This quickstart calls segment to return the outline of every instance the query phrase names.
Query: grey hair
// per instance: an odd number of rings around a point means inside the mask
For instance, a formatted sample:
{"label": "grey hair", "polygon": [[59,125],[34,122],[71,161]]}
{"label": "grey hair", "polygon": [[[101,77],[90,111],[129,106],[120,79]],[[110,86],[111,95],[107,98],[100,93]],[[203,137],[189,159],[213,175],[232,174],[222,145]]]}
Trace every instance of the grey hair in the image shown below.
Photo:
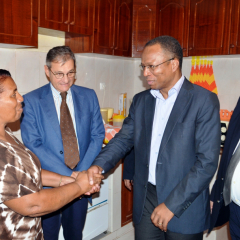
{"label": "grey hair", "polygon": [[183,55],[182,49],[180,43],[174,38],[170,36],[164,35],[155,38],[146,43],[145,47],[143,48],[149,47],[147,46],[152,46],[156,44],[159,44],[163,50],[168,52],[172,54],[174,58],[178,59],[179,63],[179,68],[182,69]]}
{"label": "grey hair", "polygon": [[74,61],[74,68],[76,68],[76,61],[75,56],[70,47],[66,46],[58,46],[49,50],[46,57],[46,64],[49,69],[51,68],[51,63],[54,62],[58,62],[62,64],[62,65],[67,61],[71,59]]}

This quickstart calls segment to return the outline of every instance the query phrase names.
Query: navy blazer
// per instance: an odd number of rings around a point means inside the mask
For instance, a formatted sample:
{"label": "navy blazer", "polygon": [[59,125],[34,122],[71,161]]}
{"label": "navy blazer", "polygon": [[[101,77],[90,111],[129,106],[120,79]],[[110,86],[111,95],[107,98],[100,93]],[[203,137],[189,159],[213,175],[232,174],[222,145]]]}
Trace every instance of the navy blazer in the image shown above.
{"label": "navy blazer", "polygon": [[234,151],[240,138],[240,97],[235,108],[228,127],[226,139],[218,172],[217,177],[212,189],[211,194],[211,199],[214,203],[212,212],[211,217],[211,222],[209,232],[215,227],[220,226],[227,222],[229,219],[229,206],[225,207],[222,192],[223,194],[223,189],[225,176],[228,166]]}
{"label": "navy blazer", "polygon": [[[216,94],[191,83],[185,79],[172,110],[166,126],[159,151],[156,169],[156,187],[159,204],[164,202],[166,205],[175,215],[168,224],[168,229],[171,231],[184,234],[193,234],[201,232],[209,228],[210,211],[209,184],[217,168],[220,148],[220,127],[219,102]],[[140,222],[146,197],[149,169],[150,148],[151,142],[152,129],[156,100],[151,94],[149,89],[134,96],[134,98],[129,111],[129,115],[125,120],[121,130],[100,153],[93,163],[108,171],[115,166],[120,159],[134,146],[135,156],[135,173],[133,178],[134,184],[133,220],[136,225]]]}
{"label": "navy blazer", "polygon": [[[64,175],[70,176],[73,170],[67,167],[64,162],[64,152],[61,134],[60,125],[58,119],[50,84],[44,86],[29,93],[24,95],[23,114],[21,121],[21,133],[23,142],[32,152],[36,154],[40,161],[43,169],[55,172]],[[87,170],[91,165],[93,161],[98,154],[100,152],[105,134],[105,132],[99,106],[98,100],[94,90],[74,85],[71,88],[74,107],[76,127],[76,130],[78,138],[78,144],[80,152],[80,161],[73,171],[80,171]]]}

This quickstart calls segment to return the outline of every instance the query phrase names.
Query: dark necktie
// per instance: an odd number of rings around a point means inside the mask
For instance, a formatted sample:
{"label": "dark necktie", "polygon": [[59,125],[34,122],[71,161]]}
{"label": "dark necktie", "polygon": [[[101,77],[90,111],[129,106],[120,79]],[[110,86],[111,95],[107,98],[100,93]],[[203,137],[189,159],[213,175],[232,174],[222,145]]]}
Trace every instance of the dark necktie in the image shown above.
{"label": "dark necktie", "polygon": [[60,109],[60,126],[63,144],[64,150],[64,159],[65,163],[69,168],[73,169],[78,163],[80,159],[79,158],[78,144],[74,128],[73,123],[70,112],[66,103],[66,100],[67,92],[63,92],[59,94],[62,96],[62,101]]}
{"label": "dark necktie", "polygon": [[236,150],[231,159],[226,172],[225,178],[223,191],[223,195],[225,206],[227,206],[231,201],[231,188],[232,178],[235,170],[239,162],[240,158],[240,146],[239,144]]}

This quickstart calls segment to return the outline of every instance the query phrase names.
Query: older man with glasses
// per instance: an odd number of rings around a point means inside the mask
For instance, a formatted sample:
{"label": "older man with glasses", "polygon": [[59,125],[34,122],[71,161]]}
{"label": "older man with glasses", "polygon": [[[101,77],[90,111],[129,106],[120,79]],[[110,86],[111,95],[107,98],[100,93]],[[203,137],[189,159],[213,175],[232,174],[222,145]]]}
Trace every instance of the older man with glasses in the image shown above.
{"label": "older man with glasses", "polygon": [[151,89],[141,92],[134,96],[129,112],[129,116],[125,120],[121,130],[102,151],[95,160],[92,167],[88,171],[90,183],[94,174],[103,170],[106,172],[113,168],[122,157],[134,146],[135,158],[135,170],[128,182],[133,179],[134,198],[133,203],[133,219],[135,227],[135,240],[201,240],[203,236],[203,231],[209,228],[210,205],[209,196],[209,184],[217,168],[220,145],[220,127],[219,102],[216,94],[191,83],[183,76],[181,71],[183,57],[182,48],[177,40],[169,36],[160,36],[148,42],[143,51],[140,67]]}
{"label": "older man with glasses", "polygon": [[[62,46],[52,48],[47,54],[45,68],[45,73],[48,78],[50,83],[25,95],[24,97],[23,116],[21,122],[21,131],[23,142],[40,160],[42,168],[51,171],[64,175],[76,178],[77,174],[76,171],[80,171],[87,170],[91,165],[94,159],[98,154],[101,148],[105,133],[97,97],[93,90],[74,85],[76,73],[76,62],[74,54],[69,47]],[[62,223],[64,238],[67,240],[77,240],[82,239],[82,231],[84,226],[87,210],[88,200],[87,196],[72,202],[60,210],[43,217],[43,231],[45,240],[57,240],[60,227]]]}

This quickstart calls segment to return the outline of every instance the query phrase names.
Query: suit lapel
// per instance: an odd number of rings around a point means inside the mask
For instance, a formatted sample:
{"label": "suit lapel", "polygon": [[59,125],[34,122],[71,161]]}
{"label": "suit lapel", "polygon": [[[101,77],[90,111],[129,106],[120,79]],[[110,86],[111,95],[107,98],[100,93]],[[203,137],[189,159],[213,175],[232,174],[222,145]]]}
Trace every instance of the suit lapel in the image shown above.
{"label": "suit lapel", "polygon": [[51,89],[49,84],[47,89],[43,92],[41,97],[40,100],[40,104],[42,108],[48,117],[49,123],[55,131],[57,135],[57,137],[61,139],[61,133],[58,119],[56,109],[54,102],[54,101]]}
{"label": "suit lapel", "polygon": [[[81,139],[82,133],[82,128],[80,127],[84,124],[81,124],[82,119],[82,115],[84,103],[84,97],[82,96],[80,91],[73,85],[71,89],[72,93],[73,102],[74,108],[75,119],[76,125],[76,130],[78,139]],[[79,147],[80,151],[80,153],[82,152],[81,149],[81,141],[78,140]]]}
{"label": "suit lapel", "polygon": [[149,91],[149,93],[145,98],[145,118],[146,140],[148,156],[148,163],[150,159],[150,150],[151,144],[152,132],[152,128],[154,117],[155,110],[156,100]]}
{"label": "suit lapel", "polygon": [[[231,140],[229,147],[228,158],[228,160],[229,162],[235,149],[237,145],[240,138],[240,124],[235,124],[234,130],[234,134],[232,135]],[[238,113],[237,119],[237,123],[239,123],[240,121],[240,113]]]}
{"label": "suit lapel", "polygon": [[173,107],[166,126],[163,137],[161,143],[159,152],[159,156],[161,155],[167,143],[170,138],[175,126],[177,122],[184,110],[188,105],[192,97],[192,92],[191,94],[190,90],[193,89],[192,83],[190,83],[185,77],[185,79],[178,95]]}

